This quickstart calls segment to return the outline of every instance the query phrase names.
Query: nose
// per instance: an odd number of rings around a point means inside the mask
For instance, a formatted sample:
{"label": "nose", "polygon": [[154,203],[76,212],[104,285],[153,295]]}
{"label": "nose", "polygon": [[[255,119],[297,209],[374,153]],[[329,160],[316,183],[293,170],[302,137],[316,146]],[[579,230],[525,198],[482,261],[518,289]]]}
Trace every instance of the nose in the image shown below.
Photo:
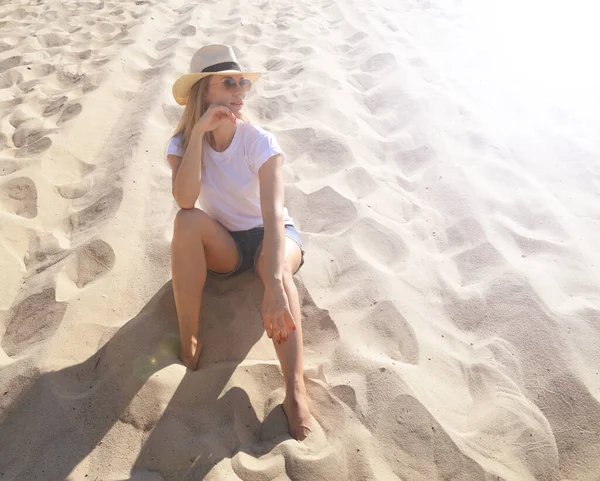
{"label": "nose", "polygon": [[242,98],[242,99],[246,96],[246,92],[238,85],[234,88],[233,92],[234,98]]}

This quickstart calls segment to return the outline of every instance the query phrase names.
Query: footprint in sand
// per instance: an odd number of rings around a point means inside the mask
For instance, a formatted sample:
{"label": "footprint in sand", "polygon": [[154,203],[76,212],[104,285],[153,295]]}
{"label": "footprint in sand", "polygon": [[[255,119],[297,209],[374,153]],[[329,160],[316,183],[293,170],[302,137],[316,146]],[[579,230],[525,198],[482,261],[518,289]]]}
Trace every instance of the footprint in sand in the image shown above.
{"label": "footprint in sand", "polygon": [[166,50],[176,44],[179,40],[176,38],[167,38],[156,43],[154,48],[158,51]]}
{"label": "footprint in sand", "polygon": [[21,163],[8,160],[0,160],[0,176],[4,176],[9,175],[23,168],[23,166]]}
{"label": "footprint in sand", "polygon": [[86,233],[91,228],[100,229],[101,224],[109,219],[114,215],[122,201],[123,191],[121,188],[115,188],[105,195],[89,206],[81,210],[70,215],[69,220],[72,238],[75,238]]}
{"label": "footprint in sand", "polygon": [[43,138],[24,147],[17,150],[15,154],[15,158],[24,158],[33,157],[38,155],[44,152],[49,149],[52,145],[52,141],[47,137],[43,137]]}
{"label": "footprint in sand", "polygon": [[68,35],[59,33],[48,33],[46,34],[40,34],[36,36],[36,38],[40,45],[44,48],[53,48],[63,46],[68,44],[71,42],[71,38]]}
{"label": "footprint in sand", "polygon": [[36,142],[48,134],[53,130],[45,128],[41,120],[42,119],[32,118],[25,119],[21,118],[25,115],[21,112],[15,112],[11,117],[11,123],[15,126],[15,130],[12,136],[13,143],[16,148],[23,148]]}
{"label": "footprint in sand", "polygon": [[390,53],[380,53],[372,56],[364,62],[361,66],[361,70],[364,72],[373,73],[377,73],[389,68],[395,67],[397,63],[394,55]]}
{"label": "footprint in sand", "polygon": [[88,176],[82,179],[68,184],[64,184],[56,187],[58,192],[63,198],[68,199],[75,199],[79,198],[83,196],[91,190],[94,184],[93,176]]}
{"label": "footprint in sand", "polygon": [[360,330],[365,333],[363,338],[370,351],[376,353],[384,355],[394,360],[415,365],[419,362],[419,344],[414,330],[408,322],[391,301],[386,300],[376,304],[358,325]]}
{"label": "footprint in sand", "polygon": [[265,65],[266,70],[271,71],[275,71],[279,70],[285,66],[286,62],[284,59],[277,57],[273,57],[266,62]]}
{"label": "footprint in sand", "polygon": [[8,356],[12,357],[23,354],[23,352],[40,344],[52,337],[60,325],[67,309],[67,303],[57,302],[54,288],[47,288],[41,292],[29,296],[20,302],[9,311],[5,322],[6,330],[0,344]]}
{"label": "footprint in sand", "polygon": [[63,107],[68,100],[68,96],[61,96],[49,101],[42,114],[43,117],[51,116],[59,112]]}
{"label": "footprint in sand", "polygon": [[113,267],[116,261],[115,253],[110,245],[103,240],[97,239],[75,250],[64,262],[64,266],[59,274],[57,278],[56,293],[57,300],[64,301],[78,294],[80,290],[84,288],[94,281],[106,275]]}
{"label": "footprint in sand", "polygon": [[37,190],[33,181],[27,177],[20,177],[12,179],[4,184],[0,185],[0,207],[5,211],[26,218],[31,219],[37,216]]}
{"label": "footprint in sand", "polygon": [[80,103],[74,103],[67,105],[56,122],[56,126],[60,126],[70,120],[79,115],[82,111],[82,107]]}
{"label": "footprint in sand", "polygon": [[195,36],[197,31],[196,28],[190,25],[186,25],[186,26],[182,28],[180,32],[181,36],[185,37],[190,36]]}

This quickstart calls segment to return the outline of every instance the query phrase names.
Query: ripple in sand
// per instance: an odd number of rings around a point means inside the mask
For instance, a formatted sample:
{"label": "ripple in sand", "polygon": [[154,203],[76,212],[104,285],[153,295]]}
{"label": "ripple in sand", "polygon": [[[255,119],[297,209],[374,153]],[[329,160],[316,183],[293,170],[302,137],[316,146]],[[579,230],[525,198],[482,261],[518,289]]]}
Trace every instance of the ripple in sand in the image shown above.
{"label": "ripple in sand", "polygon": [[376,191],[379,187],[378,183],[374,180],[370,173],[363,167],[356,167],[348,170],[345,174],[346,179],[351,189],[358,199],[362,198]]}
{"label": "ripple in sand", "polygon": [[1,61],[0,62],[0,73],[4,72],[17,66],[20,65],[22,57],[20,56],[13,56]]}
{"label": "ripple in sand", "polygon": [[501,253],[489,242],[485,242],[453,257],[462,279],[462,284],[467,285],[477,283],[487,279],[491,279],[496,277],[502,272],[502,268],[505,264],[505,260]]}
{"label": "ripple in sand", "polygon": [[367,218],[361,218],[356,224],[352,226],[350,235],[351,243],[354,249],[360,257],[373,266],[383,271],[387,272],[391,271],[395,272],[402,268],[404,261],[408,254],[408,248],[406,244],[398,234],[373,219]]}
{"label": "ripple in sand", "polygon": [[307,194],[289,185],[286,189],[286,203],[294,214],[294,217],[305,232],[334,234],[342,231],[358,218],[358,214],[353,202],[328,186],[321,189],[311,194]]}
{"label": "ripple in sand", "polygon": [[394,445],[398,449],[390,450],[384,448],[380,451],[395,473],[404,473],[406,479],[422,480],[445,479],[456,479],[456,473],[460,473],[459,480],[477,481],[489,479],[486,472],[473,460],[464,454],[424,405],[412,396],[400,395],[390,402],[376,403],[387,407],[381,411],[374,437],[380,442],[382,447]]}

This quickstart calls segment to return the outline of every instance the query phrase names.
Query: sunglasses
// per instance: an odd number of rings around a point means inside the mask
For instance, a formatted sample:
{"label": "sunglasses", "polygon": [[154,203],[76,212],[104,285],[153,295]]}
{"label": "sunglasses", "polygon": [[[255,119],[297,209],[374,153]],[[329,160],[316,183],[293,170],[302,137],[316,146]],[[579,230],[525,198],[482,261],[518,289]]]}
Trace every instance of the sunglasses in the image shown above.
{"label": "sunglasses", "polygon": [[[227,77],[221,81],[216,83],[210,84],[211,85],[223,84],[227,90],[234,90],[238,84],[234,78],[230,77]],[[243,78],[239,80],[239,85],[242,90],[247,92],[251,89],[252,83],[249,79]]]}

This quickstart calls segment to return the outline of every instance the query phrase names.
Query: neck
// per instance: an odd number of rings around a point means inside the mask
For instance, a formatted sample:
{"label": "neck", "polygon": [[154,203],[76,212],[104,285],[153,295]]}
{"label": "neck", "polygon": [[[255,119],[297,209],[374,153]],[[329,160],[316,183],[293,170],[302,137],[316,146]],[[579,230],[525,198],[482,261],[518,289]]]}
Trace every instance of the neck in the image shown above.
{"label": "neck", "polygon": [[238,119],[235,125],[231,122],[222,122],[217,128],[212,131],[214,142],[210,144],[213,149],[218,152],[222,152],[228,148],[232,141],[236,131]]}

